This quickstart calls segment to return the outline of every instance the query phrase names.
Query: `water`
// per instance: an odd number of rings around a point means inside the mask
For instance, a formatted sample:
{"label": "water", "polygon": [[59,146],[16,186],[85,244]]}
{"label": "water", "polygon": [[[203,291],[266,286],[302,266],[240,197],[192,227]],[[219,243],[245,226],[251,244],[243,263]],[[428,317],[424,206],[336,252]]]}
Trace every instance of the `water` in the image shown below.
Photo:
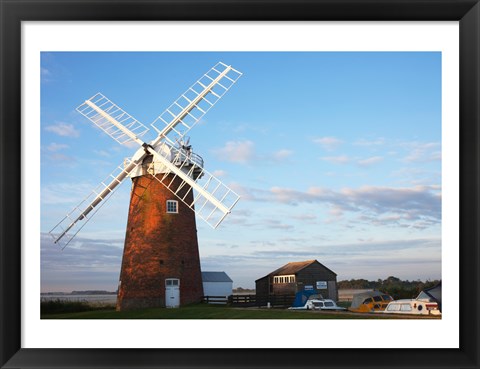
{"label": "water", "polygon": [[117,294],[99,294],[87,295],[89,294],[81,295],[74,295],[52,294],[41,294],[41,301],[50,301],[54,300],[67,301],[81,301],[96,304],[110,304],[114,305],[116,302]]}

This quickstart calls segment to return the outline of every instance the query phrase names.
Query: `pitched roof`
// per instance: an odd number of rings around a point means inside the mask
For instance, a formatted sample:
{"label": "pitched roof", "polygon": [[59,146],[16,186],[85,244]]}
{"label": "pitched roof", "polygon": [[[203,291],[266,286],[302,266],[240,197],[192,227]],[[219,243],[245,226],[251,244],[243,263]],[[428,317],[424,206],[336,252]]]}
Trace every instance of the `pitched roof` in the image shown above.
{"label": "pitched roof", "polygon": [[271,275],[285,275],[294,274],[303,269],[309,265],[317,261],[315,260],[306,260],[308,261],[292,262],[288,263],[285,265],[277,269],[270,273],[268,274]]}
{"label": "pitched roof", "polygon": [[327,270],[336,275],[336,273],[335,273],[316,260],[306,260],[308,261],[292,262],[288,263],[285,265],[277,269],[265,276],[261,278],[257,279],[257,281],[264,278],[271,276],[286,275],[290,275],[298,273],[301,270],[314,263],[317,263],[323,267]]}
{"label": "pitched roof", "polygon": [[205,282],[233,282],[231,278],[224,272],[220,272],[201,272],[202,276],[202,281]]}
{"label": "pitched roof", "polygon": [[442,292],[441,281],[436,285],[434,286],[423,290],[423,292],[436,301],[440,304],[441,304],[442,296]]}

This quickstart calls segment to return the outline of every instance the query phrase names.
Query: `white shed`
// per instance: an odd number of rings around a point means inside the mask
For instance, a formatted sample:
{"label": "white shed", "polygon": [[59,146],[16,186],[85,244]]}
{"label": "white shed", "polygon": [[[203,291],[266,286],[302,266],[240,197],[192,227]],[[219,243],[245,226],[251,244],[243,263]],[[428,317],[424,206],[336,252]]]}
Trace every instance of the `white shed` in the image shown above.
{"label": "white shed", "polygon": [[232,295],[233,282],[231,278],[224,272],[202,272],[202,277],[204,293],[204,296],[219,296],[226,297]]}

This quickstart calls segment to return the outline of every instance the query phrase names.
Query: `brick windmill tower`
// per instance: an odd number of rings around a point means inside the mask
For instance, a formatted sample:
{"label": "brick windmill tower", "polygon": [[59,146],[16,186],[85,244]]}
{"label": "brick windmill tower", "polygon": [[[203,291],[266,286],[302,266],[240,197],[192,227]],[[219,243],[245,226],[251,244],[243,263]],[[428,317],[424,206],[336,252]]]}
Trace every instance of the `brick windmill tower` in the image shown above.
{"label": "brick windmill tower", "polygon": [[[130,175],[132,179],[132,186],[130,203],[117,302],[117,310],[127,310],[133,308],[156,306],[175,307],[181,305],[200,301],[203,293],[195,214],[188,206],[178,199],[184,199],[187,204],[194,203],[194,197],[190,186],[171,173],[152,155],[148,155],[143,161]],[[170,156],[176,158],[172,161],[195,181],[203,174],[200,169],[203,165],[203,159],[191,151],[191,147],[180,144],[178,149],[172,148]]]}
{"label": "brick windmill tower", "polygon": [[131,196],[117,300],[117,310],[126,310],[147,307],[177,307],[184,304],[200,301],[203,294],[196,224],[197,215],[215,229],[238,201],[239,196],[203,167],[203,159],[193,152],[186,134],[203,116],[233,85],[241,76],[240,72],[220,62],[207,72],[159,116],[151,125],[159,135],[148,144],[141,139],[148,129],[142,124],[100,93],[86,101],[76,109],[120,144],[135,142],[141,146],[130,159],[126,160],[81,203],[50,231],[55,243],[59,243],[64,248],[106,201],[125,178],[130,177],[132,181]]}

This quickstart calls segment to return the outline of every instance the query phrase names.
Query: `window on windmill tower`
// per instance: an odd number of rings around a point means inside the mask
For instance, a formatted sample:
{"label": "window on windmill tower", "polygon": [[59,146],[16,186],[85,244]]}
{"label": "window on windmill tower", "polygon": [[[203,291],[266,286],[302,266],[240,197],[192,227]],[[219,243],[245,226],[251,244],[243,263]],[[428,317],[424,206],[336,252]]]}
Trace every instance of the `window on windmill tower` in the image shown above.
{"label": "window on windmill tower", "polygon": [[178,201],[174,200],[167,200],[166,207],[167,214],[168,213],[178,213]]}

